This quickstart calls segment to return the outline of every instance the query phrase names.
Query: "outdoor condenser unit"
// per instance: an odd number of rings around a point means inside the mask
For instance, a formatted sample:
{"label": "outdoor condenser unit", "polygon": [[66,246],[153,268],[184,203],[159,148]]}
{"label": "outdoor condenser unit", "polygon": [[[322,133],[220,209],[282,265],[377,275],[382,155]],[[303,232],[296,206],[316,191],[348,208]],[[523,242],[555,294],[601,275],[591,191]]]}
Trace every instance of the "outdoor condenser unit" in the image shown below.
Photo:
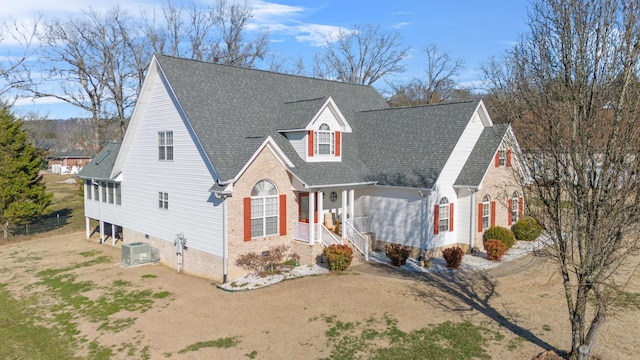
{"label": "outdoor condenser unit", "polygon": [[148,243],[138,242],[133,242],[135,243],[122,244],[122,262],[124,265],[131,266],[147,263],[152,261],[151,254],[151,247]]}

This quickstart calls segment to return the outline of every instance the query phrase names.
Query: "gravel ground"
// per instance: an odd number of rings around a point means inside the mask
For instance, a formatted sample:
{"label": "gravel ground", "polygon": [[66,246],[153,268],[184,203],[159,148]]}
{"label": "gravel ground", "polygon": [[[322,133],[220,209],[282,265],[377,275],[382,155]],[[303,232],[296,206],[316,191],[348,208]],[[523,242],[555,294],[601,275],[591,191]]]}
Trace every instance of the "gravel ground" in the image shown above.
{"label": "gravel ground", "polygon": [[[285,270],[280,274],[265,276],[261,276],[254,274],[245,275],[234,280],[217,286],[219,288],[226,291],[244,291],[262,288],[289,279],[307,276],[328,274],[330,272],[325,264],[316,264],[314,265],[304,265]],[[482,252],[465,255],[463,258],[460,270],[473,271],[484,270],[496,267],[515,259],[519,258],[533,252],[541,250],[546,244],[542,237],[537,240],[529,242],[525,241],[518,241],[502,258],[500,262],[491,261],[487,259],[486,252]],[[446,267],[446,263],[443,258],[432,258],[432,267],[421,267],[419,261],[414,258],[409,258],[406,264],[399,268],[403,270],[415,272],[429,272],[456,271]],[[390,261],[383,252],[370,252],[370,261],[381,263],[390,263]]]}

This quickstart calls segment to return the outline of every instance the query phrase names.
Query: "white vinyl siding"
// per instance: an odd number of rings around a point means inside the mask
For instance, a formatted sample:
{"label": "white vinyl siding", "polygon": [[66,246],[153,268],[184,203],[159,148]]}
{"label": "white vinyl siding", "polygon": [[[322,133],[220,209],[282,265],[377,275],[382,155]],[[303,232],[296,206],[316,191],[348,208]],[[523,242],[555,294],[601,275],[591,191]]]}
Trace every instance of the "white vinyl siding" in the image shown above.
{"label": "white vinyl siding", "polygon": [[[376,239],[387,242],[397,243],[418,248],[421,248],[421,216],[427,216],[421,209],[423,201],[417,190],[410,190],[381,187],[376,188],[358,189],[355,194],[355,217],[367,216],[371,231],[376,234]],[[425,228],[430,224],[424,223]]]}
{"label": "white vinyl siding", "polygon": [[[127,151],[123,159],[119,159],[122,163],[122,206],[127,216],[123,227],[167,241],[173,244],[176,234],[183,233],[189,240],[189,247],[222,257],[223,241],[223,215],[221,201],[208,191],[215,182],[213,171],[203,158],[196,143],[196,139],[176,108],[177,102],[169,96],[163,81],[152,79],[147,83],[152,84],[143,101],[144,106],[136,108],[132,121],[133,125],[126,137],[123,146]],[[173,161],[148,161],[158,157],[158,132],[171,129],[173,147],[180,150],[173,152]],[[159,204],[158,191],[170,194],[170,211],[157,211]],[[159,76],[156,72],[150,72],[149,77]]]}

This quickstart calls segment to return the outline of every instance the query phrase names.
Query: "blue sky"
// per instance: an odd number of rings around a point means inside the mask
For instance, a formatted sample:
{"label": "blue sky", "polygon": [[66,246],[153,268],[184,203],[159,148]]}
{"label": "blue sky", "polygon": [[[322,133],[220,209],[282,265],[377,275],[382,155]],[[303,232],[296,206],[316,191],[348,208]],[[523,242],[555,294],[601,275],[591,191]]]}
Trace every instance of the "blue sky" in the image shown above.
{"label": "blue sky", "polygon": [[[457,81],[465,86],[477,83],[480,78],[478,67],[492,56],[499,56],[511,47],[521,34],[528,29],[525,22],[528,0],[486,0],[482,2],[467,0],[450,1],[414,0],[381,1],[377,0],[320,0],[314,1],[292,0],[249,0],[254,7],[255,25],[271,30],[271,51],[276,57],[296,59],[301,56],[310,61],[324,37],[335,33],[341,28],[348,29],[355,24],[377,24],[384,30],[397,30],[403,38],[403,45],[411,47],[410,56],[405,62],[406,72],[394,78],[395,83],[424,75],[425,59],[422,49],[427,45],[434,44],[442,51],[449,53],[452,57],[464,60],[465,67]],[[48,16],[74,16],[82,9],[90,6],[98,10],[110,8],[116,4],[133,14],[139,13],[139,9],[166,4],[164,0],[20,0],[3,3],[1,17],[11,16],[19,20],[29,21],[39,10]],[[27,99],[18,102],[14,108],[16,112],[36,111],[51,118],[83,117],[88,115],[73,107],[48,99],[31,100]],[[0,45],[0,56],[7,56],[7,41]],[[384,87],[383,80],[373,86]],[[209,0],[194,0],[205,3]]]}

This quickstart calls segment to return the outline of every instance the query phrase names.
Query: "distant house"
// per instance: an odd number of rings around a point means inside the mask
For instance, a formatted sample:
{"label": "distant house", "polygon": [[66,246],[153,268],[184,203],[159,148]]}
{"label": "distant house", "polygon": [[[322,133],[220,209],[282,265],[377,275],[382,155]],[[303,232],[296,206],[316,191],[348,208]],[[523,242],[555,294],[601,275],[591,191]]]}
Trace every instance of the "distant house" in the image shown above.
{"label": "distant house", "polygon": [[91,159],[95,152],[88,150],[65,150],[63,151],[52,151],[47,156],[47,167],[50,172],[60,174],[77,174]]}
{"label": "distant house", "polygon": [[508,226],[522,215],[523,200],[512,174],[518,174],[518,161],[511,150],[517,143],[508,125],[494,125],[482,101],[473,101],[392,109],[373,87],[336,82],[156,55],[152,61],[123,142],[106,146],[78,175],[85,180],[85,210],[88,238],[90,234],[90,219],[100,220],[102,240],[109,225],[115,233],[121,228],[125,243],[144,241],[159,249],[162,263],[177,267],[175,239],[181,233],[189,244],[182,265],[185,272],[223,282],[245,273],[234,261],[241,254],[267,251],[271,246],[286,244],[300,255],[303,263],[312,263],[325,245],[346,240],[365,254],[388,243],[406,244],[414,249],[414,254],[436,254],[447,246],[482,247],[482,232],[492,224]]}

